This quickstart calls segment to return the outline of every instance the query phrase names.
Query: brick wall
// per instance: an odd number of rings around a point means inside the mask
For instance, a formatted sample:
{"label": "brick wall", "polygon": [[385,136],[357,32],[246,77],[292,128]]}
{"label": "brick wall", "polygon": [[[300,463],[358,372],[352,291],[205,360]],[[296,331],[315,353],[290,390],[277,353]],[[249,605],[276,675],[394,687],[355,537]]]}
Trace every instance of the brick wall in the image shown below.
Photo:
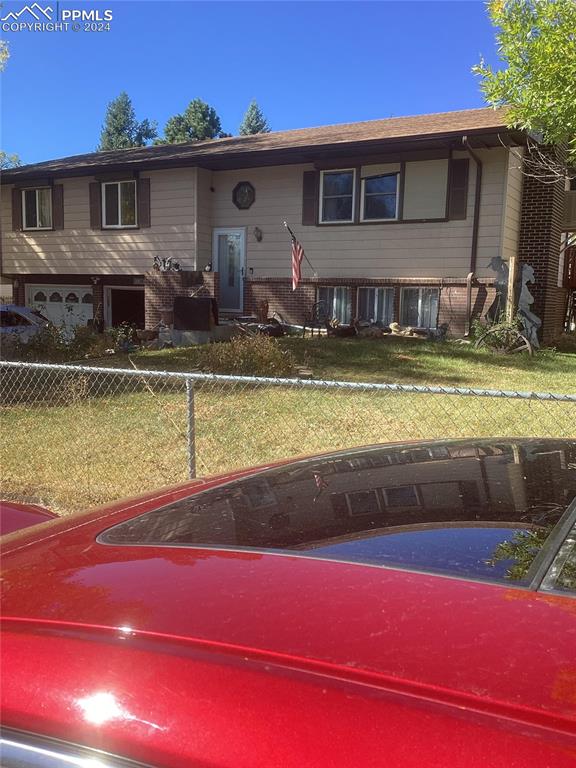
{"label": "brick wall", "polygon": [[[357,287],[362,286],[391,286],[395,288],[394,314],[398,322],[400,313],[400,294],[402,286],[419,285],[427,285],[440,287],[439,324],[448,322],[450,336],[461,336],[465,334],[466,318],[466,282],[461,280],[444,281],[431,279],[375,280],[358,279],[302,280],[296,291],[292,291],[291,280],[278,278],[253,278],[245,282],[244,308],[245,314],[257,314],[258,305],[263,301],[269,301],[269,315],[277,311],[287,323],[302,324],[309,315],[313,304],[316,300],[316,288],[321,285],[342,285],[351,288],[352,316],[357,305]],[[487,281],[475,281],[472,287],[472,317],[482,317],[490,305],[495,295],[494,287]]]}
{"label": "brick wall", "polygon": [[558,277],[564,204],[564,187],[562,183],[546,184],[530,176],[524,176],[520,231],[518,254],[519,261],[530,265],[534,268],[535,283],[529,286],[530,291],[534,297],[533,312],[542,319],[541,338],[544,343],[548,343],[562,332],[567,293],[566,289],[558,288]]}
{"label": "brick wall", "polygon": [[145,328],[150,329],[156,328],[161,321],[170,326],[173,322],[173,304],[175,296],[193,296],[206,295],[218,298],[218,274],[201,272],[160,272],[153,270],[145,274]]}

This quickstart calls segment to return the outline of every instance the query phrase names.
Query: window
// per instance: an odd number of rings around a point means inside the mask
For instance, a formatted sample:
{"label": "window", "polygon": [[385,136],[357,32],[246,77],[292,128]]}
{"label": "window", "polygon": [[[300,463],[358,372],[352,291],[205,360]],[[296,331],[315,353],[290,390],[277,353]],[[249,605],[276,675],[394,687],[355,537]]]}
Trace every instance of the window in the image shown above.
{"label": "window", "polygon": [[107,228],[137,227],[136,204],[136,180],[131,181],[109,182],[102,184],[102,196],[103,226]]}
{"label": "window", "polygon": [[357,315],[360,322],[364,322],[377,323],[387,327],[393,321],[394,299],[394,288],[358,288],[358,302]]}
{"label": "window", "polygon": [[317,297],[319,302],[323,302],[328,319],[334,319],[343,324],[349,324],[351,320],[350,289],[346,287],[319,287]]}
{"label": "window", "polygon": [[362,179],[362,208],[361,217],[362,221],[380,221],[398,219],[398,173],[367,177]]}
{"label": "window", "polygon": [[18,314],[10,311],[0,311],[0,327],[4,328],[11,327],[27,326],[31,324],[29,320]]}
{"label": "window", "polygon": [[383,489],[385,499],[387,507],[400,507],[419,506],[419,500],[415,485],[409,485]]}
{"label": "window", "polygon": [[52,192],[51,188],[39,188],[37,189],[26,189],[22,191],[23,230],[33,230],[52,229]]}
{"label": "window", "polygon": [[439,288],[417,287],[419,288],[403,288],[401,295],[401,325],[423,328],[436,328],[437,324],[438,307],[439,299]]}
{"label": "window", "polygon": [[351,169],[332,171],[322,171],[321,176],[320,192],[321,196],[320,207],[321,214],[320,219],[321,223],[328,223],[332,222],[349,223],[353,222],[354,216],[354,203],[355,171]]}

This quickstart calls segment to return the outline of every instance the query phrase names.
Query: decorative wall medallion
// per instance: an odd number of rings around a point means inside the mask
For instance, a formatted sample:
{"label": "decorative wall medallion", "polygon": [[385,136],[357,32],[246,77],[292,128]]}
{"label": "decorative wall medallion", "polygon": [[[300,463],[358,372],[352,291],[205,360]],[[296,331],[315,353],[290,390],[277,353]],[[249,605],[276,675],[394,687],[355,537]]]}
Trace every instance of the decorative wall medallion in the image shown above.
{"label": "decorative wall medallion", "polygon": [[241,210],[246,210],[251,207],[255,200],[255,190],[252,184],[246,181],[241,181],[235,187],[232,196],[233,202],[236,207]]}

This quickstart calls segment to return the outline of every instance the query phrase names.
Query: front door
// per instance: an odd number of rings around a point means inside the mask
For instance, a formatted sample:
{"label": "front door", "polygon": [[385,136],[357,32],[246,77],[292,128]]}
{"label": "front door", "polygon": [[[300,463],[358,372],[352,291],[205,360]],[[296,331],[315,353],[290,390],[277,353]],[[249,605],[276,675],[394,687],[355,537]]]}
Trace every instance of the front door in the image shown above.
{"label": "front door", "polygon": [[221,310],[241,313],[243,309],[243,288],[245,264],[245,229],[218,228],[214,230],[213,241],[213,260],[214,268],[219,274],[219,301]]}

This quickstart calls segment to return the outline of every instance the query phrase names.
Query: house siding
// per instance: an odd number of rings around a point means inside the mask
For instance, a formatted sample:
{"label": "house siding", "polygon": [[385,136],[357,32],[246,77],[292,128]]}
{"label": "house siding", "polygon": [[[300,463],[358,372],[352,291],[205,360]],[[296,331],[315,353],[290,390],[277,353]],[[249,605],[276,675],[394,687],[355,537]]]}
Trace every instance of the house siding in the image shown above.
{"label": "house siding", "polygon": [[150,178],[151,227],[131,230],[91,230],[90,225],[89,188],[92,177],[80,177],[58,180],[64,187],[64,230],[37,232],[12,231],[11,187],[2,186],[3,274],[14,275],[38,273],[55,274],[143,274],[150,269],[154,256],[172,257],[181,262],[183,267],[194,269],[196,256],[196,168],[142,173],[142,177]]}
{"label": "house siding", "polygon": [[[301,165],[214,172],[212,176],[212,226],[217,227],[245,227],[247,232],[246,262],[248,273],[256,277],[290,277],[289,239],[282,222],[287,220],[299,238],[318,275],[327,279],[331,277],[355,278],[361,275],[367,278],[441,277],[464,277],[469,273],[475,189],[475,170],[472,162],[469,183],[467,219],[457,221],[407,222],[374,224],[301,226],[303,171],[312,169],[313,165]],[[488,265],[491,258],[501,253],[502,213],[504,199],[507,164],[506,149],[478,151],[484,165],[478,249],[478,276],[494,277]],[[232,190],[239,181],[250,181],[256,189],[256,200],[248,211],[237,210],[232,201]],[[256,226],[263,231],[262,241],[258,243],[252,233]],[[304,276],[312,276],[310,266],[304,265]],[[466,152],[455,156],[467,157]]]}

